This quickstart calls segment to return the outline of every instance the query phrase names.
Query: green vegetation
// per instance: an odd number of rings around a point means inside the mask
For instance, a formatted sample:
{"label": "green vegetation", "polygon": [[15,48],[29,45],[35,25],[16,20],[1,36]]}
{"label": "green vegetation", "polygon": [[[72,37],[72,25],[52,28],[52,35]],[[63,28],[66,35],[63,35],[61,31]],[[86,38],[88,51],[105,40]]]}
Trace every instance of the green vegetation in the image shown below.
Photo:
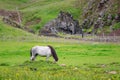
{"label": "green vegetation", "polygon": [[2,22],[2,21],[0,17],[0,38],[3,37],[15,37],[26,36],[30,36],[34,35],[27,32],[17,28],[11,27],[13,26],[6,25],[6,24]]}
{"label": "green vegetation", "polygon": [[[70,12],[73,16],[74,18],[79,20],[79,22],[83,22],[84,17],[80,15],[84,13],[83,12],[84,8],[88,6],[89,5],[85,3],[89,1],[90,0],[68,0],[70,1],[66,0],[12,0],[14,1],[6,0],[1,0],[0,3],[0,9],[11,10],[15,10],[16,12],[16,7],[18,8],[22,15],[22,24],[33,30],[35,33],[39,33],[37,32],[48,22],[53,19],[57,17],[58,14],[61,10],[66,12]],[[106,14],[113,13],[119,13],[117,12],[119,8],[119,0],[115,0],[115,1],[112,0],[114,5],[111,7],[110,7],[111,9],[107,12],[106,13]],[[96,7],[98,3],[98,1],[92,6]],[[93,30],[91,29],[87,30],[84,31],[88,31],[90,32]],[[28,24],[27,26],[27,23],[31,23],[30,25]],[[92,12],[88,13],[91,14],[91,13]],[[118,26],[117,28],[119,28]],[[107,31],[106,29],[105,31]],[[37,21],[38,20],[40,21]]]}
{"label": "green vegetation", "polygon": [[118,23],[116,23],[113,28],[115,30],[116,30],[120,29],[120,22]]}
{"label": "green vegetation", "polygon": [[[39,37],[26,32],[16,28],[6,25],[2,22],[0,22],[0,80],[26,80],[26,79],[33,80],[62,80],[60,79],[67,80],[71,80],[69,79],[78,80],[110,80],[108,79],[119,80],[120,78],[120,68],[119,70],[120,64],[120,53],[119,55],[120,46],[119,44],[107,43],[100,43],[90,42],[92,43],[87,42],[83,42],[76,40],[71,40],[59,38]],[[59,61],[55,64],[53,62],[53,58],[51,57],[49,62],[46,62],[44,57],[37,57],[36,61],[32,62],[30,62],[30,54],[29,54],[31,47],[36,45],[41,45],[43,46],[50,45],[54,46],[56,50],[59,57]],[[65,64],[65,66],[61,65]]]}
{"label": "green vegetation", "polygon": [[[6,80],[11,80],[15,79],[17,80],[21,79],[23,80],[27,79],[32,80],[44,80],[42,79],[49,80],[60,80],[62,79],[67,80],[71,79],[80,80],[108,80],[110,79],[115,80],[119,80],[120,78],[120,68],[119,70],[120,64],[120,55],[119,53],[120,45],[116,44],[110,44],[104,43],[106,44],[98,43],[90,43],[78,42],[80,43],[73,41],[67,42],[60,42],[62,43],[51,41],[52,42],[48,41],[49,42],[41,41],[46,38],[42,38],[44,39],[39,39],[39,42],[27,42],[21,41],[23,42],[13,41],[15,42],[7,41],[1,41],[0,44],[0,68],[0,79],[3,80],[8,79]],[[49,62],[46,62],[44,57],[37,57],[36,61],[32,62],[28,61],[30,60],[30,56],[29,51],[32,46],[34,46],[35,45],[53,45],[56,50],[59,57],[59,61],[55,64],[53,62],[53,58],[51,57]],[[63,64],[65,64],[65,66],[60,66]]]}
{"label": "green vegetation", "polygon": [[[56,38],[47,37],[39,36],[34,35],[20,29],[9,26],[3,23],[1,17],[0,18],[0,80],[120,80],[120,44],[114,43],[107,43],[89,42],[85,42],[83,41],[70,39]],[[74,5],[75,1],[76,0],[12,0],[14,1],[6,0],[0,0],[0,9],[15,10],[15,8],[19,6],[19,10],[22,12],[23,16],[23,24],[24,24],[29,21],[32,21],[36,19],[41,19],[40,23],[29,26],[32,28],[36,31],[40,28],[47,22],[57,16],[60,10],[67,11],[73,14],[73,15],[76,19],[81,13],[81,9],[75,6],[79,4]],[[30,60],[30,48],[36,45],[40,45],[44,46],[48,45],[52,45],[55,49],[59,57],[59,61],[57,63],[53,63],[53,59],[52,56],[48,62],[45,61],[45,57],[38,57],[37,56],[36,61],[32,62]],[[119,28],[119,23],[115,25],[115,29]],[[75,36],[71,35],[71,37],[76,38],[79,36]],[[91,29],[87,31],[90,33]],[[65,34],[61,35],[62,36]]]}
{"label": "green vegetation", "polygon": [[[82,42],[78,40],[72,40],[59,38],[39,37],[26,32],[16,28],[6,25],[2,22],[0,20],[0,80],[27,80],[25,79],[34,80],[62,80],[71,80],[69,79],[76,80],[110,80],[119,80],[120,78],[120,68],[119,70],[120,64],[120,53],[119,55],[120,45],[118,44],[110,43],[106,43],[88,42]],[[55,64],[54,62],[53,64],[53,58],[51,57],[49,62],[46,62],[44,57],[37,57],[36,61],[32,62],[30,62],[30,48],[36,45],[41,45],[43,46],[50,45],[54,46],[57,53],[59,57],[59,61]]]}
{"label": "green vegetation", "polygon": [[19,7],[21,5],[26,3],[27,2],[31,0],[11,0],[13,1],[9,0],[0,0],[0,9],[2,9],[13,10],[17,8],[15,7]]}
{"label": "green vegetation", "polygon": [[[32,34],[22,30],[18,28],[15,28],[6,24],[3,23],[0,17],[0,41],[10,41],[8,40],[13,41],[19,40],[17,41],[21,41],[25,40],[23,41],[28,40],[26,41],[31,40],[33,41],[35,37],[36,38],[38,37]],[[33,37],[33,39],[30,38]],[[0,45],[1,45],[1,44],[0,43]]]}
{"label": "green vegetation", "polygon": [[[40,22],[36,24],[36,23],[31,24],[33,25],[29,25],[29,28],[31,28],[36,32],[46,24],[46,23],[54,18],[56,18],[58,14],[61,10],[63,11],[73,13],[71,14],[75,17],[73,18],[77,18],[79,17],[81,13],[81,9],[77,8],[75,4],[76,3],[75,0],[68,0],[70,1],[66,0],[16,0],[12,1],[6,0],[4,1],[0,1],[1,7],[2,5],[1,9],[17,10],[16,9],[17,6],[18,8],[22,14],[22,24],[24,25],[28,22],[32,21],[34,22],[37,20],[35,19],[40,19]],[[9,3],[9,7],[8,5]],[[16,5],[13,5],[14,4]]]}
{"label": "green vegetation", "polygon": [[63,11],[67,11],[71,13],[72,13],[75,18],[79,18],[78,17],[80,14],[81,13],[79,9],[75,7],[75,0],[68,0],[70,1],[66,0],[52,0],[48,1],[42,0],[43,1],[38,1],[31,4],[32,5],[26,6],[24,9],[24,7],[20,9],[21,11],[24,15],[24,19],[23,23],[24,25],[27,21],[31,21],[37,19],[41,19],[41,22],[39,24],[35,24],[31,26],[32,29],[36,31],[37,30],[38,30],[46,24],[46,23],[54,18],[56,18],[58,14],[61,10]]}

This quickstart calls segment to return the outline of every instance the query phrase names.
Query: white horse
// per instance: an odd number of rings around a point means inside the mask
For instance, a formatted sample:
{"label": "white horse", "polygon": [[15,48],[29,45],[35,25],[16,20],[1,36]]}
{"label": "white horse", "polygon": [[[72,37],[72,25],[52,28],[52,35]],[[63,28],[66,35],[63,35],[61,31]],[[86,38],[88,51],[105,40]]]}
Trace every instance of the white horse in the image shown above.
{"label": "white horse", "polygon": [[32,47],[32,49],[30,51],[31,59],[32,61],[35,60],[36,56],[39,55],[45,57],[46,57],[46,61],[48,61],[49,57],[52,56],[53,56],[53,57],[56,63],[58,60],[58,58],[55,50],[52,46],[48,45],[49,46],[36,46]]}

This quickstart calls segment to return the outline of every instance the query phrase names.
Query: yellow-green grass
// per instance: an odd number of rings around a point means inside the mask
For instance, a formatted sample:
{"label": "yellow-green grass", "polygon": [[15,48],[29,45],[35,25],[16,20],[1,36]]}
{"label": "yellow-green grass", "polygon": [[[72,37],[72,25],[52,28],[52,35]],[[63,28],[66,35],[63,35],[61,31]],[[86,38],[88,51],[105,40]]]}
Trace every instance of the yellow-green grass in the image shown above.
{"label": "yellow-green grass", "polygon": [[[92,42],[88,42],[70,39],[56,38],[55,38],[40,36],[39,37],[16,28],[14,28],[5,24],[1,21],[0,22],[0,80],[102,80],[107,80],[111,79],[114,80],[119,80],[120,78],[120,55],[119,51],[120,49],[120,45],[115,43],[104,43]],[[55,65],[53,62],[53,58],[51,57],[49,62],[45,62],[45,57],[40,57],[38,56],[34,62],[30,62],[30,48],[36,45],[40,45],[44,46],[48,45],[52,45],[55,49],[58,55],[59,59],[59,60]]]}
{"label": "yellow-green grass", "polygon": [[18,7],[24,4],[25,4],[31,0],[11,0],[13,1],[9,0],[0,0],[0,9],[15,10],[16,8],[17,7]]}
{"label": "yellow-green grass", "polygon": [[[57,62],[61,64],[64,63],[68,65],[79,65],[87,63],[88,65],[88,63],[92,64],[103,63],[107,63],[118,62],[120,61],[119,56],[120,56],[119,53],[120,45],[112,44],[104,44],[96,43],[98,44],[90,43],[86,44],[83,42],[82,44],[81,41],[78,45],[78,43],[68,43],[60,42],[62,43],[56,42],[58,43],[50,42],[41,42],[39,39],[39,42],[18,42],[20,41],[14,42],[7,41],[3,42],[5,41],[0,42],[1,46],[0,44],[0,51],[1,59],[3,62],[6,61],[9,63],[10,62],[12,64],[16,62],[17,64],[19,61],[21,62],[25,62],[23,61],[29,60],[30,56],[29,52],[31,47],[35,45],[50,45],[54,46],[58,54],[59,57],[60,55],[60,60],[61,61]],[[21,58],[20,60],[16,60],[14,62],[14,56],[17,59],[17,56]],[[36,58],[38,59],[38,60],[42,58],[40,57]],[[11,60],[8,59],[10,58]],[[6,58],[7,56],[7,60]]]}
{"label": "yellow-green grass", "polygon": [[11,27],[13,26],[8,25],[3,22],[1,16],[0,19],[0,40],[2,36],[3,37],[8,37],[6,36],[10,37],[14,37],[27,36],[33,36],[33,34],[27,32],[22,30],[22,29]]}
{"label": "yellow-green grass", "polygon": [[[45,42],[40,39],[39,42],[26,42],[22,41],[22,42],[17,41],[11,42],[13,41],[1,41],[0,44],[0,79],[3,80],[7,79],[8,80],[14,80],[12,79],[19,80],[23,80],[27,79],[32,80],[56,80],[66,80],[70,79],[75,80],[109,80],[107,79],[119,80],[120,78],[119,73],[120,75],[120,68],[119,70],[120,64],[120,55],[119,51],[120,49],[120,45],[118,44],[109,43],[102,44],[104,43],[91,43],[79,42],[79,44],[71,41],[71,44],[69,41],[68,43],[62,42],[52,42],[47,41]],[[40,45],[44,46],[48,45],[52,45],[55,49],[59,57],[59,61],[55,64],[51,62],[53,62],[53,58],[51,57],[49,62],[47,62],[45,61],[45,57],[42,57],[38,56],[34,62],[30,62],[30,53],[29,53],[32,46],[34,46],[35,45]],[[66,65],[63,67],[59,65],[64,64]],[[115,74],[110,72],[113,71],[115,72]]]}
{"label": "yellow-green grass", "polygon": [[[82,41],[69,39],[55,38],[44,37],[42,36],[39,37],[16,28],[14,28],[3,23],[0,18],[0,80],[120,80],[120,52],[119,54],[120,49],[120,45],[115,43],[108,43],[88,42]],[[57,0],[57,1],[53,0],[44,0],[46,1],[40,0],[36,0],[39,2],[34,2],[35,0],[31,0],[33,1],[33,3],[28,5],[29,6],[24,6],[20,9],[25,15],[25,21],[32,19],[35,17],[40,18],[42,17],[43,23],[42,25],[49,20],[55,17],[60,9],[65,10],[67,10],[73,13],[74,13],[75,8],[74,10],[72,6],[67,9],[68,5],[71,4],[71,1],[74,2],[74,0]],[[59,60],[55,65],[53,62],[53,58],[51,57],[49,62],[45,62],[45,57],[37,57],[36,61],[32,62],[30,62],[30,48],[36,45],[40,45],[44,46],[48,45],[52,45],[55,49],[58,55],[59,59]],[[52,6],[53,4],[57,4],[59,6],[53,6],[55,7],[53,10]],[[12,1],[6,0],[2,1],[0,1],[0,3],[6,1],[10,2]],[[21,4],[20,0],[15,0],[15,2],[17,2]],[[9,9],[13,9],[15,5],[14,5]],[[63,4],[61,9],[60,5]],[[33,16],[29,15],[33,13]],[[41,24],[37,26],[39,27]],[[52,3],[49,2],[52,1]],[[59,5],[58,2],[56,2],[59,1]],[[41,3],[41,5],[38,4]],[[39,6],[39,8],[36,7]]]}

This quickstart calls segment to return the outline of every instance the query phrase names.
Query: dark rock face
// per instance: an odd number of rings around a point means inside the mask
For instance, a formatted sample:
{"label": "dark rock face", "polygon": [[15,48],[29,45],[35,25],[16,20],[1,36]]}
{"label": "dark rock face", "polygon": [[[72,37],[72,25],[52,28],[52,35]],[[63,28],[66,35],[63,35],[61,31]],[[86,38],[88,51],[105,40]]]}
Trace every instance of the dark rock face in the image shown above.
{"label": "dark rock face", "polygon": [[[83,18],[83,19],[80,24],[85,31],[88,31],[88,32],[84,32],[87,33],[98,34],[100,32],[105,32],[104,29],[106,26],[109,27],[110,31],[113,31],[114,28],[113,27],[114,24],[120,22],[120,11],[120,7],[116,8],[114,8],[115,4],[118,5],[120,4],[118,2],[120,2],[120,1],[115,0],[118,1],[116,2],[113,0],[96,0],[98,1],[94,0],[91,0],[89,1],[88,2],[87,8],[86,6],[83,10],[84,11],[82,16]],[[118,11],[115,10],[119,9]],[[91,31],[90,33],[89,30]]]}
{"label": "dark rock face", "polygon": [[6,17],[14,21],[19,22],[18,15],[19,14],[15,11],[9,11],[1,9],[0,12],[0,16]]}
{"label": "dark rock face", "polygon": [[54,19],[46,24],[45,25],[41,31],[39,32],[42,34],[58,34],[56,33],[61,32],[71,34],[81,34],[82,33],[82,29],[80,28],[78,20],[73,19],[73,17],[70,13],[66,12],[59,11],[61,12],[59,13],[57,18]]}
{"label": "dark rock face", "polygon": [[3,21],[4,23],[8,24],[17,28],[21,28],[21,24],[20,26],[19,23],[10,19],[11,18],[5,17],[4,16]]}
{"label": "dark rock face", "polygon": [[[4,9],[0,10],[0,15],[1,17],[2,15],[3,19],[2,18],[3,22],[14,27],[18,28],[22,28],[22,27],[20,23],[19,17],[20,15],[19,16],[17,11],[11,11],[3,10]],[[20,14],[20,13],[19,12],[19,14]]]}

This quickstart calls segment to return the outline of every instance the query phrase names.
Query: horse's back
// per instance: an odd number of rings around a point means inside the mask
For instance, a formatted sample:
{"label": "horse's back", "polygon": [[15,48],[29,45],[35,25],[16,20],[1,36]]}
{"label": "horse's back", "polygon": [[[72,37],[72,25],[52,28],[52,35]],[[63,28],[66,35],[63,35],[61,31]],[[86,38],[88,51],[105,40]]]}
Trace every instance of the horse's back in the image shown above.
{"label": "horse's back", "polygon": [[50,56],[51,52],[49,48],[50,47],[44,46],[34,46],[32,49],[33,53],[36,53],[42,56],[45,56],[49,54]]}

